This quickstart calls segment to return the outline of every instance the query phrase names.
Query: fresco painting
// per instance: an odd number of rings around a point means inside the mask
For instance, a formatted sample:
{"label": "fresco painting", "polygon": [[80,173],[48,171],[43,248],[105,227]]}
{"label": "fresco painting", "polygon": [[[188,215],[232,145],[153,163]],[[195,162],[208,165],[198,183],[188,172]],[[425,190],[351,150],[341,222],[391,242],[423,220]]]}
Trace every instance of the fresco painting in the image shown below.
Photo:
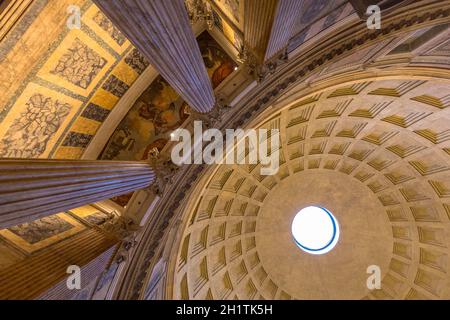
{"label": "fresco painting", "polygon": [[204,33],[198,37],[198,41],[202,56],[209,76],[211,80],[213,89],[217,88],[222,82],[226,78],[234,71],[236,64],[223,50],[217,42],[213,40],[211,36],[207,33]]}
{"label": "fresco painting", "polygon": [[241,36],[237,34],[227,21],[226,21],[221,17],[219,13],[214,10],[212,10],[214,25],[225,37],[230,43],[232,43],[235,48],[239,50],[243,47],[243,42]]}
{"label": "fresco painting", "polygon": [[303,0],[302,11],[303,11],[298,20],[295,27],[295,36],[290,41],[288,48],[288,52],[292,51],[310,38],[332,25],[336,22],[351,14],[353,11],[351,4],[346,4],[346,0],[327,1],[329,0]]}

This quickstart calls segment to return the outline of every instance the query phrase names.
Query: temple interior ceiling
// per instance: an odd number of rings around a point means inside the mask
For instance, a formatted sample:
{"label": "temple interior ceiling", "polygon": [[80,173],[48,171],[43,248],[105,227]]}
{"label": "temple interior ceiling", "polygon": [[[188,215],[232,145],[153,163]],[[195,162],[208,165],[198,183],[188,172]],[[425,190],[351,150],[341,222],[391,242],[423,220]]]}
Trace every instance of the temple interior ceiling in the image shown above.
{"label": "temple interior ceiling", "polygon": [[[281,166],[276,176],[261,176],[259,169],[261,165],[220,165],[201,193],[194,195],[190,201],[192,210],[186,213],[186,225],[178,248],[174,279],[173,298],[212,299],[323,299],[448,298],[450,294],[448,277],[450,216],[450,173],[449,88],[447,83],[433,80],[414,80],[406,79],[358,82],[308,96],[290,103],[283,109],[267,113],[268,122],[262,124],[260,128],[276,128],[280,130],[281,150]],[[297,249],[290,232],[290,223],[298,210],[310,205],[320,205],[332,210],[340,223],[342,238],[332,252],[318,258]],[[382,289],[369,292],[365,284],[369,265],[379,265],[383,274]]]}
{"label": "temple interior ceiling", "polygon": [[[4,158],[35,158],[80,159],[101,127],[120,100],[149,65],[145,59],[90,0],[67,1],[37,0],[24,2],[20,15],[2,39],[0,46],[0,66],[3,71],[0,76],[0,87],[4,93],[0,98],[0,156]],[[150,85],[113,135],[101,158],[106,159],[139,160],[146,157],[145,153],[153,146],[162,147],[167,139],[167,130],[179,127],[186,117],[184,111],[187,107],[161,77],[157,77]],[[330,4],[326,1],[304,1],[305,15],[298,20],[298,32],[302,31],[301,39],[293,39],[294,47],[351,13],[351,5],[343,6],[343,2]],[[212,9],[214,20],[213,28],[221,33],[237,50],[242,47],[243,14],[244,1],[214,0]],[[233,71],[235,57],[230,57],[205,31],[199,42],[214,88]],[[69,6],[78,6],[81,11],[81,29],[71,29],[67,27]],[[305,28],[305,21],[318,21],[310,28]],[[127,196],[120,204],[125,205],[131,196]],[[331,15],[327,15],[333,8],[339,8]],[[161,86],[166,87],[160,93],[156,93]]]}
{"label": "temple interior ceiling", "polygon": [[[67,1],[55,0],[37,0],[22,2],[20,13],[2,36],[0,44],[0,91],[0,158],[80,159],[100,127],[126,92],[150,65],[146,60],[90,0]],[[167,138],[168,130],[178,127],[186,118],[184,111],[187,107],[172,88],[161,77],[157,77],[151,84],[124,121],[125,125],[119,127],[112,138],[113,142],[106,149],[105,159],[142,160],[149,146],[162,147]],[[21,260],[24,256],[43,249],[84,230],[108,220],[109,213],[90,206],[84,206],[71,212],[63,213],[5,230],[0,231],[1,253],[4,266]],[[217,87],[234,69],[235,63],[206,31],[198,39],[213,87]],[[69,14],[66,9],[70,6],[78,6],[81,11],[81,29],[70,29],[67,25]],[[139,140],[120,157],[111,155],[117,148],[122,151],[130,145],[114,144],[121,138],[126,138],[130,144],[134,138]],[[112,199],[123,206],[127,205],[130,195]],[[69,217],[74,214],[81,224]],[[93,216],[100,218],[94,224]],[[28,234],[34,234],[32,241]]]}

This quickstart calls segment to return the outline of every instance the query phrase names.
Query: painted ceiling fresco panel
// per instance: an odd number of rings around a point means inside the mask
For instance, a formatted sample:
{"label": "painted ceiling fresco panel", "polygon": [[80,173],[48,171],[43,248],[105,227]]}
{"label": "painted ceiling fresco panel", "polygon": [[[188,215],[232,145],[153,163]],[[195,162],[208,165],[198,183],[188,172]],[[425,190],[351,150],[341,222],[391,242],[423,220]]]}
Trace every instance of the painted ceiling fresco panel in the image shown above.
{"label": "painted ceiling fresco panel", "polygon": [[70,210],[70,211],[49,216],[30,222],[11,227],[7,229],[0,230],[0,269],[1,269],[39,251],[44,250],[68,238],[85,231],[90,227],[102,225],[113,217],[113,213],[102,210],[90,205],[85,206]]}
{"label": "painted ceiling fresco panel", "polygon": [[68,33],[65,39],[58,45],[53,53],[37,74],[37,77],[44,80],[64,88],[74,93],[84,97],[88,96],[95,88],[98,83],[105,75],[116,60],[112,55],[93,40],[88,37],[80,30],[75,29]]}
{"label": "painted ceiling fresco panel", "polygon": [[[100,88],[95,92],[82,113],[74,122],[62,143],[55,152],[54,157],[61,159],[76,159],[80,157],[91,141],[103,121],[105,121],[111,110],[134,82],[149,64],[143,56],[134,48],[130,48],[124,57],[116,66]],[[95,106],[95,111],[92,107]]]}
{"label": "painted ceiling fresco panel", "polygon": [[220,9],[236,26],[240,28],[241,32],[243,30],[244,12],[244,1],[246,0],[213,0]]}
{"label": "painted ceiling fresco panel", "polygon": [[[79,159],[94,135],[119,100],[149,64],[121,33],[112,25],[90,0],[34,0],[0,43],[0,150],[0,157]],[[88,214],[81,208],[73,213],[62,213],[0,231],[0,260],[4,261],[0,267],[50,246],[86,229],[88,225],[101,224],[108,216],[98,211]],[[69,5],[79,7],[81,14],[81,29],[67,27]]]}
{"label": "painted ceiling fresco panel", "polygon": [[[5,94],[0,97],[0,156],[5,157],[75,159],[80,158],[100,126],[120,99],[144,70],[149,66],[148,62],[93,4],[87,0],[68,1],[36,0],[28,9],[24,16],[9,33],[16,39],[0,42],[0,64],[5,66],[0,77],[0,87],[5,86]],[[146,119],[145,125],[141,123],[142,145],[156,141],[169,131],[181,124],[185,116],[182,109],[187,107],[163,79],[159,78],[154,83],[154,92],[145,94],[147,99],[156,99],[150,104],[156,108],[143,106],[137,118]],[[203,36],[202,53],[214,88],[234,69],[234,63],[210,37]],[[237,22],[241,23],[243,0],[219,0],[218,5]],[[68,28],[66,24],[69,15],[66,10],[73,4],[81,9],[81,28]],[[239,40],[230,26],[217,16],[216,23],[227,37],[239,47]],[[146,148],[142,147],[139,154],[128,155],[129,158],[142,158]],[[31,100],[30,89],[38,87],[39,94]],[[48,113],[56,106],[62,106],[50,117]],[[31,111],[25,108],[34,108],[29,117],[25,116]],[[39,61],[31,66],[28,61]],[[28,144],[23,150],[22,143]],[[164,139],[156,143],[164,144]],[[45,105],[47,109],[38,110]]]}
{"label": "painted ceiling fresco panel", "polygon": [[67,11],[67,6],[72,5],[81,6],[87,1],[83,0],[61,0],[57,1],[41,0],[35,0],[28,8],[23,16],[2,40],[0,43],[0,71],[0,91],[3,93],[0,96],[0,122],[5,114],[5,110],[9,106],[8,102],[16,97],[12,97],[22,84],[29,81],[30,74],[34,69],[36,65],[40,63],[45,55],[51,48],[52,43],[60,37],[62,33],[66,29]]}

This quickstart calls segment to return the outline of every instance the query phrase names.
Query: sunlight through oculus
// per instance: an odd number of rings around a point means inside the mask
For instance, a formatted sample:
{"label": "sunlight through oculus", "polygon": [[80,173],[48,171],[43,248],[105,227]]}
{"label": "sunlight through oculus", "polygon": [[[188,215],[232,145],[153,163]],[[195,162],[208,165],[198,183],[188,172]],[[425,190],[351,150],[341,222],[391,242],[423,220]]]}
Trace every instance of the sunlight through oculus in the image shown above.
{"label": "sunlight through oculus", "polygon": [[327,209],[313,206],[305,208],[298,212],[293,221],[292,226],[292,234],[297,245],[304,251],[308,253],[317,255],[324,254],[332,250],[337,244],[339,237],[339,226],[337,220]]}

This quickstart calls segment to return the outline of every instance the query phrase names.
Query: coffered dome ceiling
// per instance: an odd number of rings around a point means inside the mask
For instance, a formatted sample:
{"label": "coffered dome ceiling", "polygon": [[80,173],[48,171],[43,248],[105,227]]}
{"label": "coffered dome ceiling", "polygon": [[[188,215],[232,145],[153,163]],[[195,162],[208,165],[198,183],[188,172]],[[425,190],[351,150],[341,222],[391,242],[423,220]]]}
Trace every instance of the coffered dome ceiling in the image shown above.
{"label": "coffered dome ceiling", "polygon": [[[205,188],[191,199],[178,251],[174,277],[173,298],[194,299],[306,299],[449,298],[448,255],[450,207],[450,117],[448,85],[444,82],[408,78],[351,83],[334,89],[316,93],[289,103],[279,110],[265,113],[267,118],[259,124],[261,128],[279,128],[281,138],[281,168],[275,176],[260,176],[259,165],[221,165],[208,180]],[[340,224],[341,237],[334,250],[323,256],[309,255],[300,250],[294,242],[290,231],[293,218],[298,211],[309,205],[324,206],[333,212]],[[367,268],[372,265],[380,266],[382,274],[382,288],[371,292],[366,288]]]}
{"label": "coffered dome ceiling", "polygon": [[[423,1],[398,9],[399,15],[383,17],[383,30],[367,31],[348,1],[305,0],[295,32],[287,47],[288,58],[257,82],[249,74],[250,65],[237,64],[244,28],[243,1],[210,0],[214,22],[212,26],[198,20],[193,27],[209,75],[218,98],[226,97],[231,107],[217,126],[280,129],[280,171],[274,176],[260,176],[260,165],[185,166],[158,203],[144,209],[140,199],[125,195],[119,202],[135,214],[138,206],[149,219],[131,252],[134,256],[118,268],[114,296],[119,298],[252,299],[450,299],[449,259],[450,221],[450,94],[448,71],[450,53],[448,9],[447,1]],[[0,157],[11,158],[143,160],[154,146],[167,152],[171,130],[189,125],[196,117],[186,112],[187,106],[134,47],[90,0],[25,1],[19,18],[7,36],[0,34],[0,87],[4,93],[0,98]],[[95,231],[103,215],[90,205],[8,230],[0,230],[0,266],[10,265],[26,256],[13,253],[16,246],[29,254],[46,250],[52,245],[87,228]],[[338,218],[341,233],[337,246],[326,255],[314,256],[299,250],[291,236],[291,224],[295,213],[310,205],[324,206]],[[367,267],[380,266],[382,277],[382,288],[371,292],[367,287]],[[67,9],[71,4],[80,7],[82,29],[67,29]],[[116,270],[111,266],[110,281]],[[73,55],[83,57],[74,63]],[[95,72],[84,74],[93,67]]]}

